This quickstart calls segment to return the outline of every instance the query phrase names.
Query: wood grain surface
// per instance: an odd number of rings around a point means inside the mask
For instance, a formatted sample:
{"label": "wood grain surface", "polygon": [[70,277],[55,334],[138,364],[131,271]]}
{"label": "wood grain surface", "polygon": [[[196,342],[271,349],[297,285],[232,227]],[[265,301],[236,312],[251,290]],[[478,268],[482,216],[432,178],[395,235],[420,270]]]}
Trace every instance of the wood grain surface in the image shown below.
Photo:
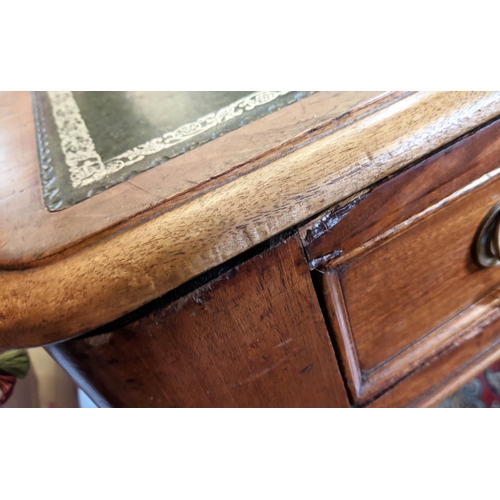
{"label": "wood grain surface", "polygon": [[168,209],[173,205],[200,194],[204,189],[210,189],[268,160],[260,157],[266,154],[282,154],[282,148],[289,148],[308,140],[312,130],[334,123],[339,124],[369,110],[376,102],[394,99],[398,94],[378,92],[325,92],[311,96],[306,103],[298,103],[289,106],[227,135],[136,176],[59,213],[49,213],[43,203],[31,97],[27,92],[0,92],[0,212],[2,216],[0,228],[0,268],[25,267],[69,248],[78,248],[79,242],[83,245]]}
{"label": "wood grain surface", "polygon": [[84,339],[80,338],[56,344],[47,349],[100,406],[153,407],[343,407],[348,405],[345,389],[312,284],[308,266],[302,251],[299,238],[295,237],[255,257],[214,281],[171,304],[157,308],[142,318],[117,330]]}
{"label": "wood grain surface", "polygon": [[[320,266],[324,274],[320,274],[329,320],[335,333],[353,397],[358,404],[369,401],[437,353],[458,342],[466,330],[466,325],[482,316],[482,308],[473,306],[500,284],[500,267],[482,269],[475,263],[472,249],[477,230],[487,213],[500,199],[500,123],[496,122],[378,187],[354,204],[338,223],[339,231],[333,226],[311,243],[313,260],[323,261],[317,249],[335,257]],[[309,242],[314,233],[310,230],[304,233]]]}
{"label": "wood grain surface", "polygon": [[458,342],[428,361],[370,404],[369,407],[433,407],[457,390],[500,358],[500,293],[498,290],[481,300],[477,307],[481,308],[481,312],[466,330],[467,335],[462,337],[463,342]]}
{"label": "wood grain surface", "polygon": [[[144,216],[140,223],[115,227],[53,256],[31,263],[32,267],[18,268],[23,259],[8,243],[10,236],[2,225],[3,269],[0,273],[0,347],[5,348],[46,344],[86,332],[115,319],[160,296],[201,273],[218,265],[372,184],[500,114],[500,93],[490,92],[413,93],[372,110],[340,125],[333,121],[290,148],[273,152],[243,174],[172,205],[164,211]],[[69,218],[69,224],[88,224],[82,218]],[[13,141],[11,150],[16,151],[20,141]],[[305,99],[296,106],[308,106]]]}
{"label": "wood grain surface", "polygon": [[331,268],[353,257],[357,254],[380,242],[382,236],[389,237],[393,228],[400,227],[403,223],[421,212],[425,217],[425,211],[481,177],[495,170],[500,164],[500,121],[495,121],[455,145],[445,148],[438,153],[423,161],[417,166],[409,168],[370,190],[370,194],[364,193],[339,207],[322,214],[307,224],[301,226],[300,233],[309,259],[315,267]]}

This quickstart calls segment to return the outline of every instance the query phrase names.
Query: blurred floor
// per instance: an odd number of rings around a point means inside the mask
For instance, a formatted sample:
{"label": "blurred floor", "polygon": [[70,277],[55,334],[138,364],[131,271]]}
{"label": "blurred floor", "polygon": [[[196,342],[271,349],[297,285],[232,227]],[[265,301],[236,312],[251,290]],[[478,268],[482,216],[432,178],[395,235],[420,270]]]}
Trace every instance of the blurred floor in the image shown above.
{"label": "blurred floor", "polygon": [[436,407],[441,408],[500,408],[500,360],[491,366],[478,376],[462,387]]}
{"label": "blurred floor", "polygon": [[31,363],[31,368],[26,378],[17,380],[12,396],[2,408],[76,408],[80,407],[76,385],[61,367],[41,348],[35,348],[28,351]]}

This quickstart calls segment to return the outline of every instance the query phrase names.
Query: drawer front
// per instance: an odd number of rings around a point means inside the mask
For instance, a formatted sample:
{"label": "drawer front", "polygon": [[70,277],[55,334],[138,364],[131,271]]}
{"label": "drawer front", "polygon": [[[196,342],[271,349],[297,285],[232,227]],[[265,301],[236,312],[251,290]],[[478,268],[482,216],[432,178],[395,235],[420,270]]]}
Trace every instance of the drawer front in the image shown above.
{"label": "drawer front", "polygon": [[500,200],[500,125],[494,123],[433,157],[386,182],[338,211],[326,216],[303,233],[310,263],[320,271],[318,275],[328,320],[341,356],[353,399],[358,404],[369,402],[432,358],[473,335],[475,330],[470,327],[478,322],[486,300],[500,284],[500,267],[483,268],[476,264],[472,249],[479,226],[492,206]]}

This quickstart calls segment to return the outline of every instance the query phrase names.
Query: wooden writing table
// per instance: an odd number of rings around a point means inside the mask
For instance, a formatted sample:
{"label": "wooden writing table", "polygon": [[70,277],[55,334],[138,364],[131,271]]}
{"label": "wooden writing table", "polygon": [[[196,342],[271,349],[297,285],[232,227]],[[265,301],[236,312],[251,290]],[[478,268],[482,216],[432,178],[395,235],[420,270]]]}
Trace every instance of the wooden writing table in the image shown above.
{"label": "wooden writing table", "polygon": [[[135,147],[129,135],[102,125],[101,120],[114,120],[112,96],[101,96],[107,106],[98,107],[98,97],[59,92],[33,95],[22,93],[0,93],[0,348],[44,346],[100,406],[432,406],[500,357],[499,302],[500,268],[480,266],[474,254],[478,231],[491,208],[500,200],[500,152],[500,92],[251,92],[217,97],[214,111],[186,124],[165,124],[163,108],[148,124],[162,134]],[[131,94],[122,101],[147,118],[149,98]],[[485,250],[494,254],[494,223]],[[237,112],[265,106],[247,118]],[[131,148],[120,154],[118,141]],[[97,109],[103,116],[91,125]],[[161,127],[177,127],[174,134]]]}

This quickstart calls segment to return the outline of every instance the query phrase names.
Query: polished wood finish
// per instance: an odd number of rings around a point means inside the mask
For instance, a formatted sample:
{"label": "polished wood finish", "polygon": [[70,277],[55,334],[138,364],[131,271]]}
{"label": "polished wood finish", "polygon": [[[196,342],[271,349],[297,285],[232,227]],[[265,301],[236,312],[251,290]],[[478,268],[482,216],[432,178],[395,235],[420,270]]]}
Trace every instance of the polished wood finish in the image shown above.
{"label": "polished wood finish", "polygon": [[476,312],[475,319],[467,326],[463,325],[465,332],[456,344],[451,345],[446,351],[437,355],[370,404],[369,407],[433,407],[480,373],[500,358],[500,290],[496,291],[480,301],[474,308]]}
{"label": "polished wood finish", "polygon": [[[38,248],[36,231],[11,234],[2,227],[3,238],[0,259],[5,270],[0,271],[0,302],[3,306],[0,322],[0,347],[5,348],[44,344],[68,338],[93,329],[115,319],[160,296],[193,278],[374,183],[492,118],[500,114],[500,93],[484,92],[434,93],[394,94],[357,111],[351,120],[334,121],[303,134],[295,141],[274,149],[246,165],[244,175],[236,174],[184,198],[180,196],[156,211],[147,209],[135,219],[122,217],[113,227],[80,241],[65,249],[54,234],[50,237],[51,247]],[[109,216],[110,210],[98,204],[98,199],[104,200],[104,193],[72,208],[82,207],[94,200],[95,210],[75,216],[68,215],[66,230],[73,224],[90,224],[94,214]],[[8,157],[18,151],[22,140],[10,141]],[[307,107],[308,98],[263,119],[271,118],[295,106]],[[197,154],[199,160],[207,149],[203,146],[181,157]],[[140,176],[153,175],[154,169],[134,178],[136,187]],[[223,143],[216,140],[206,146],[215,147]],[[123,203],[120,194],[111,205]],[[112,197],[114,188],[110,188],[106,197]]]}
{"label": "polished wood finish", "polygon": [[30,92],[0,92],[0,212],[3,216],[1,223],[0,268],[22,268],[70,249],[77,250],[80,243],[98,239],[169,209],[174,205],[224,183],[241,174],[271,160],[273,156],[281,155],[311,138],[311,131],[326,126],[338,126],[344,122],[369,111],[373,105],[393,100],[398,94],[378,92],[326,92],[310,96],[305,103],[296,103],[203,146],[171,160],[101,193],[84,202],[57,213],[46,211],[41,194],[40,171],[36,145],[35,127]]}
{"label": "polished wood finish", "polygon": [[496,121],[453,145],[443,149],[419,164],[417,168],[408,168],[380,185],[370,189],[370,196],[365,192],[320,215],[307,224],[301,226],[300,232],[309,259],[316,268],[328,261],[330,268],[347,260],[389,235],[392,228],[398,227],[417,214],[425,215],[425,211],[481,177],[493,171],[499,166],[498,161],[500,154],[500,121]]}
{"label": "polished wood finish", "polygon": [[48,347],[49,351],[97,403],[104,406],[206,407],[286,407],[347,406],[346,394],[326,328],[313,288],[307,264],[298,237],[294,237],[253,258],[212,282],[167,306],[160,307],[142,318],[118,330],[85,339],[74,339]]}
{"label": "polished wood finish", "polygon": [[[312,261],[320,264],[320,280],[325,300],[328,318],[335,335],[354,401],[359,405],[368,402],[439,352],[460,341],[466,331],[464,324],[481,314],[482,308],[471,307],[500,284],[500,268],[481,269],[474,261],[472,249],[477,230],[488,211],[500,198],[500,123],[495,123],[427,161],[396,177],[367,194],[346,213],[338,224],[340,233],[349,231],[350,236],[342,241],[335,225],[312,243]],[[318,247],[334,258],[327,262],[316,252]],[[468,308],[466,316],[456,316]],[[317,240],[324,239],[334,247]]]}

